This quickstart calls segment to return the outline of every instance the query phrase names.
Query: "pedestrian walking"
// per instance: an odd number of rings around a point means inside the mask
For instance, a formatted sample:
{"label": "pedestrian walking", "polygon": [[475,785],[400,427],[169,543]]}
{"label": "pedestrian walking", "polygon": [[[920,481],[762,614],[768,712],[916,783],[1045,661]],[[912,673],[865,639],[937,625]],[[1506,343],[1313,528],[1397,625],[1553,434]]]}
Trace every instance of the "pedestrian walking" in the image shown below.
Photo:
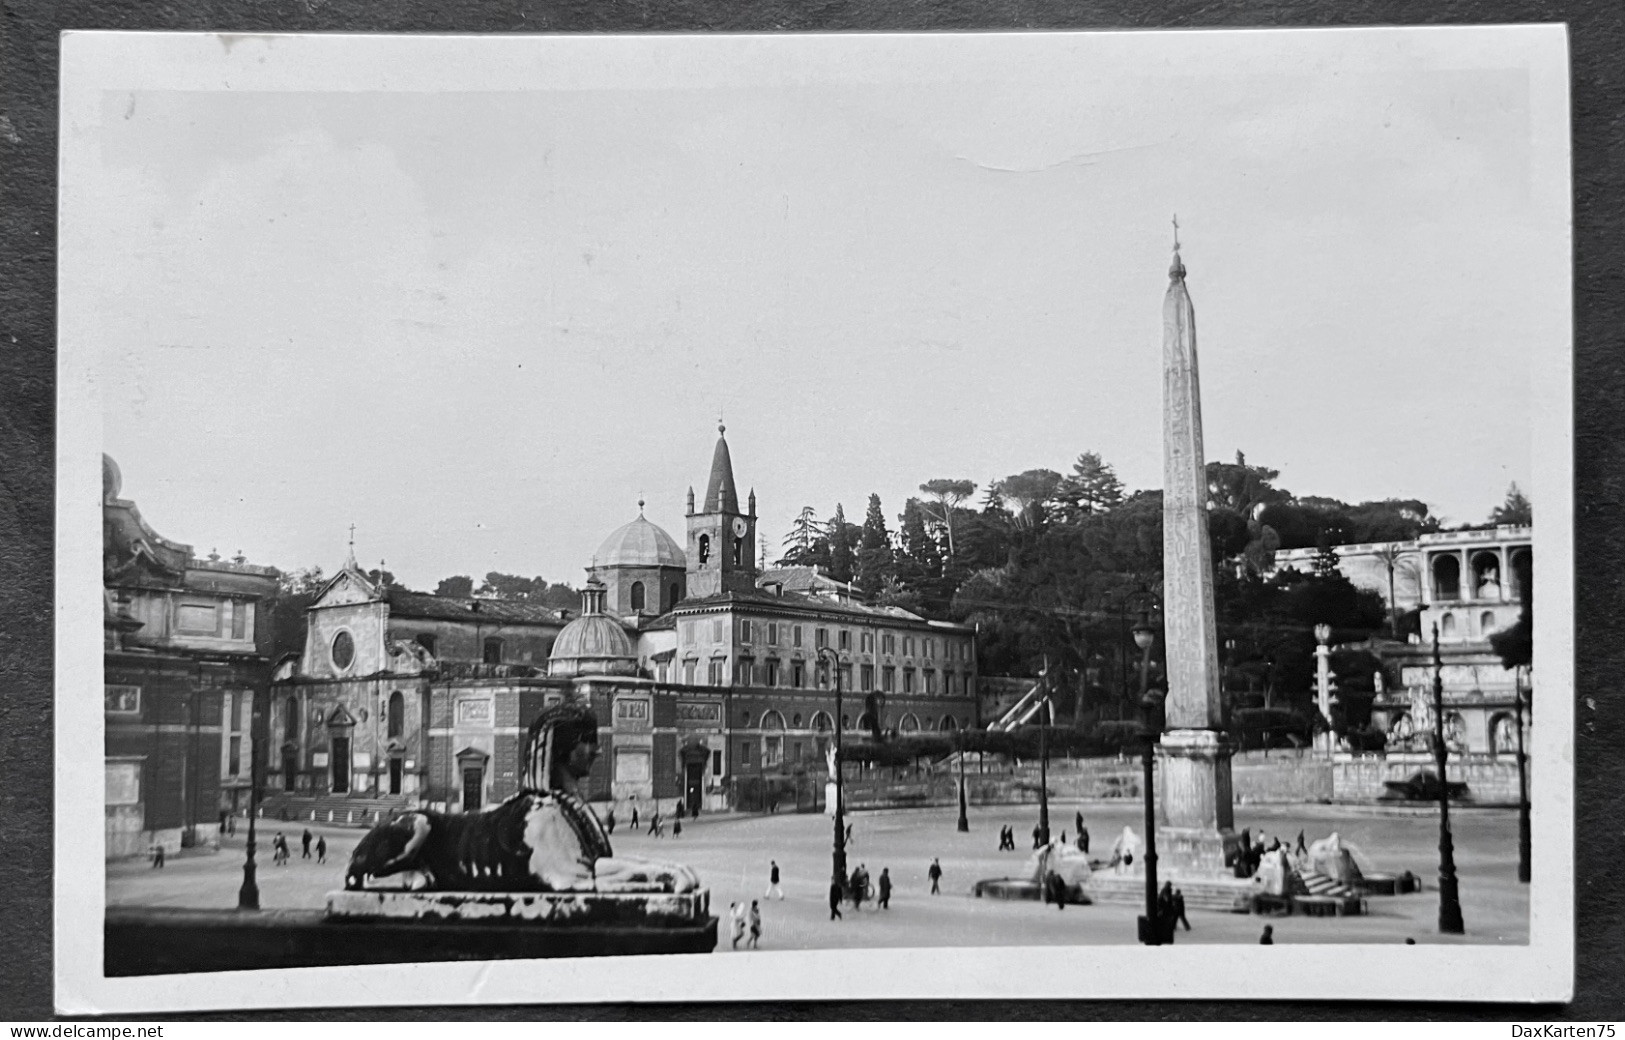
{"label": "pedestrian walking", "polygon": [[759,949],[759,941],[762,931],[762,920],[758,901],[752,900],[749,912],[749,938],[748,947],[754,949]]}
{"label": "pedestrian walking", "polygon": [[227,831],[228,835],[235,835],[235,815],[228,815],[227,820]]}
{"label": "pedestrian walking", "polygon": [[931,894],[935,895],[940,894],[940,882],[943,872],[938,859],[934,858],[932,863],[927,873],[931,883]]}
{"label": "pedestrian walking", "polygon": [[682,819],[680,815],[674,820],[672,834],[674,839],[681,836],[682,828]]}
{"label": "pedestrian walking", "polygon": [[1047,872],[1045,879],[1046,902],[1053,902],[1058,909],[1064,909],[1066,901],[1066,884],[1057,871],[1052,870]]}
{"label": "pedestrian walking", "polygon": [[327,844],[325,840],[325,835],[318,838],[316,846],[317,860],[318,864],[325,863],[325,859],[327,848]]}
{"label": "pedestrian walking", "polygon": [[[1183,924],[1186,931],[1190,931],[1191,927],[1186,915],[1185,900],[1181,890],[1176,888],[1173,892],[1172,903],[1173,920]],[[1169,928],[1172,930],[1172,921]]]}
{"label": "pedestrian walking", "polygon": [[685,817],[685,807],[683,801],[679,800],[675,803],[674,816],[674,820],[680,821]]}
{"label": "pedestrian walking", "polygon": [[1068,844],[1067,833],[1063,828],[1059,841],[1060,845],[1064,845]]}
{"label": "pedestrian walking", "polygon": [[228,810],[222,809],[219,814],[219,832],[226,833],[227,821],[230,815]]}
{"label": "pedestrian walking", "polygon": [[152,869],[161,869],[165,867],[165,850],[163,844],[155,844],[152,848]]}
{"label": "pedestrian walking", "polygon": [[829,889],[828,899],[830,911],[830,921],[843,917],[840,907],[843,896],[841,880],[832,878]]}
{"label": "pedestrian walking", "polygon": [[1274,945],[1273,934],[1273,925],[1265,925],[1260,939],[1258,944],[1265,945]]}
{"label": "pedestrian walking", "polygon": [[845,828],[844,839],[844,844],[850,846],[853,842],[853,824],[847,823]]}
{"label": "pedestrian walking", "polygon": [[311,858],[311,848],[313,836],[310,830],[307,827],[303,832],[301,840],[302,846],[302,859],[306,859]]}
{"label": "pedestrian walking", "polygon": [[604,822],[606,833],[613,834],[616,824],[616,820],[613,807],[607,810]]}
{"label": "pedestrian walking", "polygon": [[639,814],[638,809],[635,804],[632,809],[631,822],[631,826],[634,831],[639,827]]}
{"label": "pedestrian walking", "polygon": [[772,897],[776,892],[778,898],[782,901],[784,897],[780,882],[780,867],[773,859],[770,863],[770,871],[769,884],[763,898]]}
{"label": "pedestrian walking", "polygon": [[1080,810],[1075,813],[1075,830],[1081,834],[1084,832],[1084,821]]}
{"label": "pedestrian walking", "polygon": [[889,868],[883,868],[878,883],[878,908],[883,909],[889,909],[889,902],[892,890],[892,883],[889,873]]}
{"label": "pedestrian walking", "polygon": [[660,816],[657,809],[652,812],[649,823],[648,835],[654,837],[660,837]]}
{"label": "pedestrian walking", "polygon": [[730,923],[732,943],[732,948],[737,950],[739,942],[745,936],[746,924],[746,909],[742,903],[736,902],[730,904]]}
{"label": "pedestrian walking", "polygon": [[1156,906],[1157,919],[1156,924],[1165,943],[1172,944],[1175,930],[1173,891],[1171,882],[1165,882],[1158,894]]}
{"label": "pedestrian walking", "polygon": [[1079,850],[1085,854],[1089,854],[1090,838],[1088,829],[1080,825],[1077,842]]}

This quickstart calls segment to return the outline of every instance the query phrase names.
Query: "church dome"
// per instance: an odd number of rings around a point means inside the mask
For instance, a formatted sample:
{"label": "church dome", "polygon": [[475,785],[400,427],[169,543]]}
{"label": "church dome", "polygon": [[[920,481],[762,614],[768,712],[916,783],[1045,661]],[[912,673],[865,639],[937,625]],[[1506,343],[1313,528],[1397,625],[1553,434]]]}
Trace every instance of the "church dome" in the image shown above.
{"label": "church dome", "polygon": [[549,656],[549,674],[553,676],[632,675],[637,671],[636,653],[630,638],[620,623],[602,612],[603,586],[590,582],[583,594],[584,614],[566,625],[556,639]]}
{"label": "church dome", "polygon": [[593,561],[599,567],[670,567],[685,569],[687,564],[684,550],[666,531],[646,519],[640,511],[639,517],[610,534],[601,545]]}

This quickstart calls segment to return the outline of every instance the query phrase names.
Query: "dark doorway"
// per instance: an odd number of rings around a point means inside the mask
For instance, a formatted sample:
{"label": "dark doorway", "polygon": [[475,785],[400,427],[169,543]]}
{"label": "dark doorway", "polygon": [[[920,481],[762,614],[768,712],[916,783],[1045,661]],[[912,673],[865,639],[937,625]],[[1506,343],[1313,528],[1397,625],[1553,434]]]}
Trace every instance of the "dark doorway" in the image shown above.
{"label": "dark doorway", "polygon": [[298,756],[296,750],[290,749],[285,749],[282,754],[282,767],[283,789],[287,791],[295,791],[298,768]]}
{"label": "dark doorway", "polygon": [[476,767],[463,769],[463,801],[462,808],[464,812],[471,812],[479,810],[482,803],[483,769]]}
{"label": "dark doorway", "polygon": [[336,794],[348,793],[349,789],[350,757],[348,736],[336,736],[331,739],[331,762],[332,792]]}
{"label": "dark doorway", "polygon": [[688,762],[685,767],[685,775],[684,792],[687,810],[691,816],[696,815],[700,812],[703,789],[704,760],[696,762]]}
{"label": "dark doorway", "polygon": [[403,760],[397,757],[392,757],[389,761],[388,767],[389,771],[389,794],[398,795],[402,793],[403,779]]}

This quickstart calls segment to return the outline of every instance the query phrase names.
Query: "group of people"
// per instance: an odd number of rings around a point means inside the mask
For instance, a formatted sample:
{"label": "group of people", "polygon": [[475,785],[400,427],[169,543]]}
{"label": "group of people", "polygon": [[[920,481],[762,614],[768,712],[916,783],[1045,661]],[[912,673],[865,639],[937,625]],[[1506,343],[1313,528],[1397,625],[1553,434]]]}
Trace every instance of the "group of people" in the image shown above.
{"label": "group of people", "polygon": [[743,902],[735,902],[730,905],[730,920],[732,943],[733,949],[738,949],[740,940],[745,937],[748,929],[747,949],[759,949],[759,942],[762,932],[762,918],[758,900],[752,900],[747,910]]}
{"label": "group of people", "polygon": [[1186,915],[1185,901],[1181,890],[1174,888],[1171,882],[1164,882],[1157,899],[1157,919],[1156,924],[1160,931],[1162,941],[1166,944],[1173,944],[1177,926],[1182,924],[1186,931],[1190,931],[1191,927]]}
{"label": "group of people", "polygon": [[1251,877],[1257,872],[1264,856],[1269,853],[1284,850],[1289,857],[1300,864],[1307,859],[1308,850],[1304,831],[1300,830],[1295,845],[1285,842],[1278,836],[1272,837],[1267,845],[1262,836],[1255,838],[1244,832],[1241,852],[1234,864],[1235,876],[1239,878]]}
{"label": "group of people", "polygon": [[[315,858],[318,864],[325,863],[327,848],[325,836],[315,836],[307,827],[301,835],[302,859],[312,859],[312,849],[314,840]],[[286,866],[291,857],[288,841],[284,833],[278,831],[272,841],[273,865]]]}
{"label": "group of people", "polygon": [[[1075,820],[1077,832],[1076,847],[1086,855],[1089,851],[1090,837],[1080,812],[1076,813]],[[998,851],[1015,851],[1017,847],[1014,836],[1014,828],[1010,824],[1000,827]],[[1042,826],[1035,826],[1032,832],[1034,850],[1042,848],[1048,843],[1047,834]],[[1059,840],[1061,844],[1068,844],[1067,832],[1062,830]]]}
{"label": "group of people", "polygon": [[[875,884],[871,887],[871,877],[865,864],[860,863],[847,879],[832,879],[829,888],[830,921],[843,918],[841,904],[849,898],[855,910],[860,910],[863,903],[869,898],[872,888],[878,909],[888,909],[893,889],[893,883],[887,867],[883,867]],[[769,892],[778,891],[779,866],[773,862]],[[932,869],[937,872],[933,881],[933,891],[935,891],[935,878],[940,878],[940,868],[934,861]]]}
{"label": "group of people", "polygon": [[[657,803],[651,811],[647,832],[648,836],[659,838],[665,836],[665,821]],[[682,822],[689,814],[684,801],[679,799],[675,804],[672,814],[672,834],[674,838],[680,836],[682,829]],[[606,811],[603,821],[605,832],[612,834],[617,826],[617,820],[613,805]],[[633,831],[639,830],[640,824],[640,810],[635,800],[631,808],[630,825]],[[697,806],[691,815],[698,817]]]}

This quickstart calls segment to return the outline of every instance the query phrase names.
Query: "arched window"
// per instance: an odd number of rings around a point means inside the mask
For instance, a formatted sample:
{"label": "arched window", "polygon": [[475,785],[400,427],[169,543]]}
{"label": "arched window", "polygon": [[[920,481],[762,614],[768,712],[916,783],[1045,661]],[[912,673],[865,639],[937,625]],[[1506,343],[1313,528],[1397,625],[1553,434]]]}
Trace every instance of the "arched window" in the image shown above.
{"label": "arched window", "polygon": [[1461,566],[1458,557],[1452,554],[1441,554],[1434,557],[1432,568],[1434,591],[1434,597],[1438,600],[1454,600],[1460,597]]}
{"label": "arched window", "polygon": [[873,717],[870,713],[865,712],[860,715],[857,724],[857,730],[862,731],[870,730],[874,727]]}
{"label": "arched window", "polygon": [[631,610],[641,612],[645,607],[645,585],[640,581],[633,583],[630,589]]}
{"label": "arched window", "polygon": [[503,642],[500,638],[491,637],[484,639],[483,650],[483,663],[490,665],[500,664],[502,660]]}
{"label": "arched window", "polygon": [[404,716],[405,712],[404,695],[399,691],[395,691],[389,697],[387,707],[387,723],[386,736],[390,738],[400,738],[404,732]]}
{"label": "arched window", "polygon": [[1453,614],[1447,613],[1442,616],[1440,624],[1440,634],[1441,638],[1450,638],[1454,636],[1456,632],[1456,621]]}
{"label": "arched window", "polygon": [[1484,611],[1480,618],[1480,631],[1482,635],[1486,636],[1494,630],[1496,621],[1494,611]]}
{"label": "arched window", "polygon": [[918,717],[913,713],[905,713],[899,721],[899,732],[914,732],[920,729]]}
{"label": "arched window", "polygon": [[706,534],[701,534],[698,539],[698,562],[703,566],[708,562],[710,555],[710,537]]}
{"label": "arched window", "polygon": [[940,731],[950,731],[958,729],[957,721],[950,715],[942,717],[939,727]]}
{"label": "arched window", "polygon": [[776,710],[769,710],[762,716],[760,727],[765,730],[782,730],[786,728],[784,718],[782,714]]}
{"label": "arched window", "polygon": [[1499,572],[1500,566],[1498,554],[1487,551],[1482,551],[1472,555],[1471,560],[1473,587],[1478,598],[1498,598],[1500,594],[1500,584],[1502,577]]}
{"label": "arched window", "polygon": [[1509,573],[1507,577],[1509,594],[1513,599],[1521,598],[1522,590],[1532,577],[1532,552],[1528,549],[1518,549],[1509,555]]}
{"label": "arched window", "polygon": [[821,732],[827,732],[833,729],[833,721],[831,716],[827,713],[821,710],[813,715],[811,722],[811,727],[814,731]]}
{"label": "arched window", "polygon": [[291,695],[286,701],[284,714],[285,734],[285,739],[290,741],[298,739],[300,731],[300,713],[298,699]]}

